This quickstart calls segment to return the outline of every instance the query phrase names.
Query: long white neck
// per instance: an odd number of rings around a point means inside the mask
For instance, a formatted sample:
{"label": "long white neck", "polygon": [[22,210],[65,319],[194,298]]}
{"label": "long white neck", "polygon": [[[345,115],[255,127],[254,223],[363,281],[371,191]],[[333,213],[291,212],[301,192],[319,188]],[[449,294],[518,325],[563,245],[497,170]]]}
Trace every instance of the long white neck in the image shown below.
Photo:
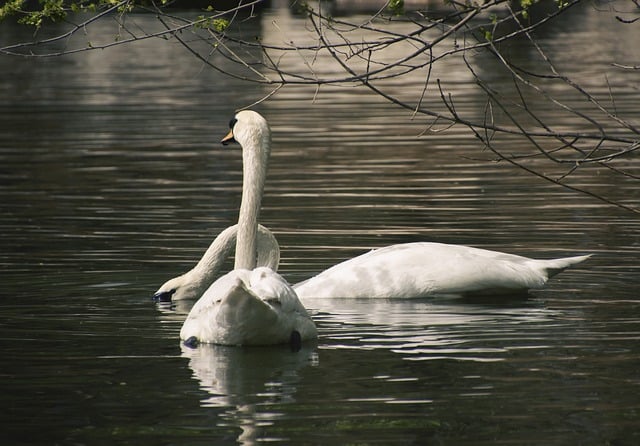
{"label": "long white neck", "polygon": [[[234,225],[225,229],[216,237],[195,267],[184,275],[188,275],[191,281],[198,283],[202,287],[208,287],[213,281],[219,273],[225,261],[229,256],[234,245],[237,241],[237,237],[238,225]],[[258,225],[257,232],[256,246],[257,254],[257,266],[265,266],[277,272],[279,264],[280,254],[278,242],[270,230],[261,225]]]}
{"label": "long white neck", "polygon": [[270,133],[268,127],[249,136],[242,146],[243,164],[243,180],[242,197],[239,214],[234,269],[246,269],[253,270],[256,266],[256,240],[259,214],[266,176],[270,146]]}
{"label": "long white neck", "polygon": [[236,239],[237,228],[235,225],[225,229],[216,237],[197,264],[192,270],[188,272],[194,280],[200,282],[205,286],[210,285],[221,269],[225,260],[229,255],[233,246],[233,243]]}
{"label": "long white neck", "polygon": [[[163,284],[155,294],[172,292],[171,300],[194,299],[200,297],[203,293],[213,282],[221,270],[225,261],[235,246],[237,234],[237,225],[233,225],[220,233],[211,244],[196,266],[183,275],[173,278]],[[257,243],[257,266],[266,266],[274,271],[278,269],[280,254],[278,243],[273,234],[264,226],[258,224]]]}

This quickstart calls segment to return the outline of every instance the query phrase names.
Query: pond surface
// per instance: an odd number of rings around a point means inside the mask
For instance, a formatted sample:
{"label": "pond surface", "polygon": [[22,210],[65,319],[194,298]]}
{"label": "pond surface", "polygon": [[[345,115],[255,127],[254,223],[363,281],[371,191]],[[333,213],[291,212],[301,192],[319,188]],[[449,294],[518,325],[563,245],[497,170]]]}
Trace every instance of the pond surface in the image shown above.
{"label": "pond surface", "polygon": [[[157,305],[149,299],[160,283],[191,268],[216,234],[236,220],[240,196],[241,164],[239,148],[219,146],[235,109],[259,99],[270,90],[226,77],[201,65],[178,44],[158,39],[69,57],[37,60],[0,56],[0,176],[2,295],[0,306],[0,393],[4,410],[0,423],[1,444],[181,445],[271,442],[282,444],[496,444],[631,445],[640,443],[640,328],[639,219],[632,214],[530,176],[501,163],[487,162],[474,137],[460,128],[419,137],[428,124],[357,88],[325,87],[317,94],[312,87],[285,88],[257,108],[272,124],[274,143],[261,221],[275,232],[282,250],[281,272],[292,284],[371,248],[409,241],[433,241],[470,245],[540,258],[595,253],[588,262],[553,279],[549,286],[525,299],[312,300],[306,302],[319,328],[319,341],[294,354],[285,348],[182,347],[177,336],[189,305]],[[638,45],[617,46],[594,8],[585,10],[579,32],[550,31],[541,38],[559,65],[574,61],[577,77],[593,75],[593,61],[574,56],[585,49],[585,35],[600,55],[613,54],[638,63]],[[637,182],[621,180],[611,184],[587,170],[573,174],[585,184],[598,184],[637,204]],[[640,118],[640,86],[636,72],[619,104],[636,123]],[[264,14],[262,24],[300,20],[278,9]],[[461,107],[485,107],[482,98],[471,96]],[[23,31],[2,25],[4,41]],[[457,88],[470,88],[474,80],[460,77]],[[627,43],[640,41],[637,25],[628,37]],[[150,27],[154,17],[138,16],[134,19]],[[411,90],[411,79],[398,89]]]}

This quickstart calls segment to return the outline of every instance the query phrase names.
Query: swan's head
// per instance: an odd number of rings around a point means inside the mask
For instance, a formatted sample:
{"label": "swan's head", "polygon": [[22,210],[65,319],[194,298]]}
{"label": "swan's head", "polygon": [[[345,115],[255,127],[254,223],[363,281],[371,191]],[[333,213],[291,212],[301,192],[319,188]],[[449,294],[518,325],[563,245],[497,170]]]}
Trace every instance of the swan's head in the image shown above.
{"label": "swan's head", "polygon": [[251,146],[268,147],[270,144],[271,133],[267,121],[257,112],[250,110],[244,110],[237,113],[229,123],[230,131],[221,141],[224,146],[234,141],[240,144],[243,148]]}
{"label": "swan's head", "polygon": [[196,281],[189,280],[188,273],[169,280],[162,285],[153,296],[153,300],[161,302],[166,302],[178,300],[191,299],[199,298],[203,291],[201,284]]}

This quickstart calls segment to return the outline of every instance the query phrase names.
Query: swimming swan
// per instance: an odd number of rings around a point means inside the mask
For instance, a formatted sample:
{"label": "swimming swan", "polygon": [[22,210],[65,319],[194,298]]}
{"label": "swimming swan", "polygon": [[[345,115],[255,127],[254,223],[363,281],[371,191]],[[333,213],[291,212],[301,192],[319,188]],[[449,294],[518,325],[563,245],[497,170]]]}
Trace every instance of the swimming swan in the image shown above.
{"label": "swimming swan", "polygon": [[425,242],[417,242],[389,246],[375,250],[338,264],[303,282],[296,284],[293,288],[301,299],[309,297],[325,298],[334,297],[404,298],[450,295],[516,294],[543,287],[550,278],[567,268],[588,259],[589,255],[546,260],[539,260],[467,246]]}
{"label": "swimming swan", "polygon": [[[236,224],[222,231],[214,240],[198,263],[189,271],[164,283],[153,295],[154,300],[164,302],[188,299],[197,299],[214,281],[236,242],[237,230]],[[259,225],[257,236],[257,266],[266,266],[277,272],[280,258],[279,246],[274,236],[266,227]]]}
{"label": "swimming swan", "polygon": [[[495,294],[516,294],[544,287],[550,278],[564,270],[588,259],[590,255],[541,260],[466,246],[426,242],[416,242],[388,246],[377,249],[340,263],[305,281],[293,285],[294,290],[300,299],[345,297],[350,298],[414,298],[445,295],[464,296]],[[166,282],[154,296],[167,289],[172,300],[185,299],[196,296],[191,291],[208,283],[205,274],[210,278],[219,271],[219,266],[214,266],[208,271],[201,260],[190,272]],[[271,235],[258,242],[258,266],[261,258],[271,258],[271,262],[262,264],[276,270],[273,262],[279,249],[276,239]],[[215,257],[214,251],[226,258],[235,237],[224,237],[228,244],[226,249],[220,249],[213,243],[202,259]],[[233,232],[234,226],[223,231],[216,241],[226,232]],[[217,262],[211,261],[212,265],[222,264],[223,259]]]}
{"label": "swimming swan", "polygon": [[237,228],[235,259],[234,269],[214,282],[193,306],[180,331],[180,337],[189,347],[201,343],[211,343],[227,345],[262,345],[288,343],[297,349],[302,341],[316,339],[318,330],[293,289],[279,274],[269,267],[256,267],[258,219],[266,175],[271,139],[270,130],[264,118],[256,112],[246,110],[237,113],[230,123],[230,132],[222,141],[224,145],[235,140],[242,146],[243,168],[243,180],[242,197]]}
{"label": "swimming swan", "polygon": [[[294,285],[293,289],[300,299],[320,297],[412,298],[439,295],[460,295],[522,293],[530,289],[541,289],[550,278],[567,268],[586,260],[590,255],[540,260],[466,246],[424,242],[415,242],[384,247],[342,262],[303,282]],[[203,284],[211,280],[218,270],[207,271],[207,264],[215,264],[215,257],[228,255],[229,249],[215,247],[217,238],[203,257],[194,270],[169,281],[175,289],[172,299],[186,298],[191,293],[183,292],[181,288],[193,288],[192,282]],[[274,258],[273,251],[280,252],[275,238],[264,237],[262,243],[258,240],[258,258]],[[264,118],[238,121],[237,133],[249,134],[261,131],[258,127],[253,130],[250,126],[266,126]],[[254,141],[253,146],[264,144],[267,148],[267,156],[261,162],[266,166],[271,137],[267,136],[260,141]],[[258,208],[263,185],[256,185],[259,189]],[[247,192],[247,196],[257,195],[257,191]],[[226,236],[221,243],[232,243]],[[243,190],[252,185],[243,183]],[[276,270],[276,266],[269,264],[270,269]],[[166,289],[165,284],[158,292]],[[250,177],[245,174],[245,182]]]}

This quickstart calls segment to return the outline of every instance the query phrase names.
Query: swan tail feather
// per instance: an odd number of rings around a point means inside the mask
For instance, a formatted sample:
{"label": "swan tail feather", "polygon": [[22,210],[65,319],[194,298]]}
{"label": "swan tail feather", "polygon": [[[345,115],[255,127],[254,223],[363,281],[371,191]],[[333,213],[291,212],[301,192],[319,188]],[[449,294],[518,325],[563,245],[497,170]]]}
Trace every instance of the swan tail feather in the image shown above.
{"label": "swan tail feather", "polygon": [[554,276],[568,268],[572,267],[586,260],[592,256],[592,253],[587,255],[577,256],[562,258],[546,261],[545,269],[549,278]]}

